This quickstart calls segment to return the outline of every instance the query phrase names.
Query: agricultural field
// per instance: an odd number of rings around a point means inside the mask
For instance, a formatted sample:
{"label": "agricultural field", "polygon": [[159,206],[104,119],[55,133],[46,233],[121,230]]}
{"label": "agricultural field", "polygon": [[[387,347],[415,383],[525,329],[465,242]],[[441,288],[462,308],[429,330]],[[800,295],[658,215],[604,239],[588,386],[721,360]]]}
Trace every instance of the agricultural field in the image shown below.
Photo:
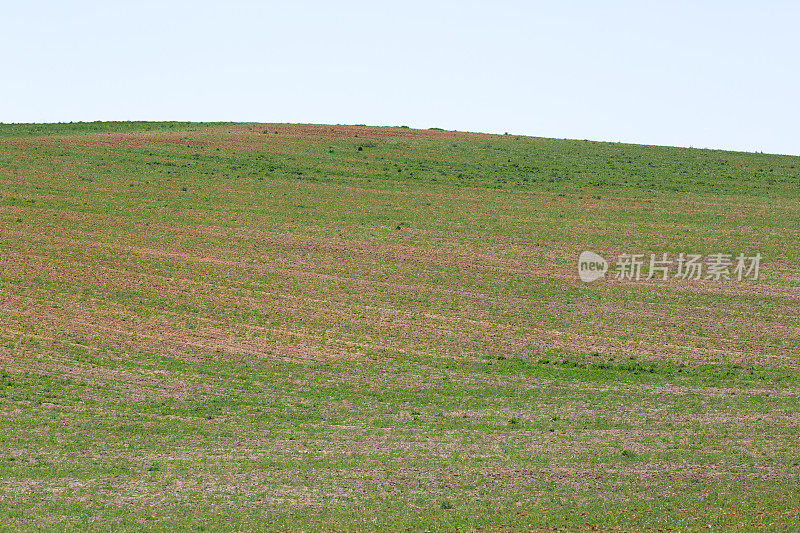
{"label": "agricultural field", "polygon": [[[654,531],[800,531],[800,157],[384,127],[267,124],[137,123],[0,124],[0,530],[107,530]],[[623,254],[762,254],[759,279],[612,279],[585,284],[577,277],[578,255],[588,249],[610,259]]]}

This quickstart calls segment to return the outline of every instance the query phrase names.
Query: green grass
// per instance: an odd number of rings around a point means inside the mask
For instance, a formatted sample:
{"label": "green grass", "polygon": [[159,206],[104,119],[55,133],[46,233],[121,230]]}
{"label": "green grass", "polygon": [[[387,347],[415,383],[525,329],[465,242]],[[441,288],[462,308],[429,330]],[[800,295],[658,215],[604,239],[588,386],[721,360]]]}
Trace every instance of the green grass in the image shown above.
{"label": "green grass", "polygon": [[[795,530],[800,528],[800,377],[800,267],[800,157],[389,128],[260,124],[82,123],[0,127],[0,530],[499,530]],[[762,279],[739,282],[579,282],[575,271],[578,253],[588,248],[611,258],[621,253],[763,253]]]}
{"label": "green grass", "polygon": [[[359,361],[321,362],[210,358],[198,361],[102,348],[96,350],[30,341],[16,345],[16,355],[34,363],[36,371],[13,373],[13,383],[2,386],[3,419],[13,420],[13,431],[4,431],[0,471],[6,487],[26,487],[26,491],[6,492],[4,523],[14,529],[37,528],[43,518],[83,529],[150,527],[184,529],[188,524],[250,529],[449,528],[490,527],[505,523],[521,527],[579,527],[586,522],[608,528],[670,527],[736,529],[743,523],[791,529],[797,524],[798,485],[775,484],[775,472],[798,472],[796,375],[759,369],[656,365],[638,373],[629,363],[581,368],[558,359],[545,363],[526,358],[471,363],[387,354]],[[70,377],[42,371],[54,358],[73,369]],[[121,500],[137,504],[126,509],[115,504]]]}
{"label": "green grass", "polygon": [[151,131],[191,131],[206,127],[212,124],[217,125],[225,125],[230,123],[175,122],[147,122],[143,121],[109,122],[96,121],[94,122],[45,123],[0,123],[0,138],[37,137],[59,135],[118,133],[133,133]]}

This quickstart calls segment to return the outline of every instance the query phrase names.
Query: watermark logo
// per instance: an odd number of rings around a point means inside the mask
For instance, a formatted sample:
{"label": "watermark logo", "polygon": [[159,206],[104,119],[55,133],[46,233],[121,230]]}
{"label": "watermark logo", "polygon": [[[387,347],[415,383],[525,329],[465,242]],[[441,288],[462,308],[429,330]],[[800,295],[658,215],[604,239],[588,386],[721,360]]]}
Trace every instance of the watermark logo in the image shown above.
{"label": "watermark logo", "polygon": [[578,273],[580,278],[583,282],[590,283],[604,277],[609,268],[609,264],[602,256],[590,251],[585,251],[580,254],[578,264]]}
{"label": "watermark logo", "polygon": [[614,268],[610,269],[609,264],[602,256],[590,251],[585,251],[580,254],[578,264],[578,273],[581,280],[587,283],[606,277],[606,272],[613,270],[609,275],[609,279],[634,281],[655,279],[662,280],[674,279],[696,281],[701,280],[718,281],[751,279],[759,280],[762,255],[758,252],[754,255],[715,253],[706,255],[681,253],[673,257],[666,253],[659,255],[650,253],[648,258],[644,253],[626,253],[618,255]]}

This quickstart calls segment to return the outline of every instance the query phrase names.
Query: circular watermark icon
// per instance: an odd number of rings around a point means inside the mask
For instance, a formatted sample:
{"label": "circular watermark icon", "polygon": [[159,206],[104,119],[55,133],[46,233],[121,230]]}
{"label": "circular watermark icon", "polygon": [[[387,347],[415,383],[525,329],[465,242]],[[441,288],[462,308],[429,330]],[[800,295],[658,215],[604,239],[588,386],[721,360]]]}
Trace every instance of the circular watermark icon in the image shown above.
{"label": "circular watermark icon", "polygon": [[609,263],[603,257],[596,253],[589,251],[584,251],[579,255],[578,268],[578,275],[583,282],[590,283],[604,277],[609,268]]}

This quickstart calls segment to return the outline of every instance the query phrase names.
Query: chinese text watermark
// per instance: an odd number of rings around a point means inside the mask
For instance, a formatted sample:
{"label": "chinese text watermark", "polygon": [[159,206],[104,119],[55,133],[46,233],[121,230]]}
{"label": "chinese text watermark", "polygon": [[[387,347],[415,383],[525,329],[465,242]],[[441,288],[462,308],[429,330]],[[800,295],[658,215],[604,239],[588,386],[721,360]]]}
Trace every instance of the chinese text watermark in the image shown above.
{"label": "chinese text watermark", "polygon": [[749,257],[742,253],[737,254],[713,253],[707,255],[680,253],[676,255],[664,254],[623,253],[617,256],[613,267],[599,254],[589,251],[585,251],[580,254],[578,262],[578,273],[581,280],[588,283],[606,277],[615,280],[666,280],[670,279],[723,281],[734,279],[741,281],[745,279],[759,280],[762,255],[758,253]]}

